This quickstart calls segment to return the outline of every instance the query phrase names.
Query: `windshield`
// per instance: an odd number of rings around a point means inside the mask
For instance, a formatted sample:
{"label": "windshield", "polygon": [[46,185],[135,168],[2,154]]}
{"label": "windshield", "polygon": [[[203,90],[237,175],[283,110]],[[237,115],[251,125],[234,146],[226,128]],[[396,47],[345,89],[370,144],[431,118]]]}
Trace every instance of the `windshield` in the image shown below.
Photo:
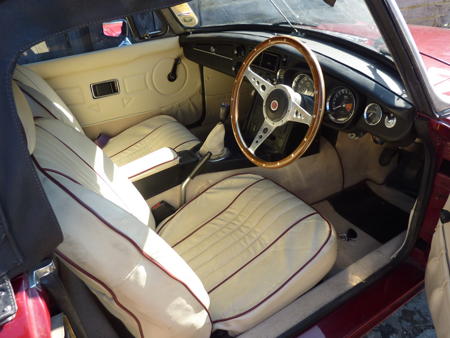
{"label": "windshield", "polygon": [[384,54],[389,54],[376,25],[364,1],[360,0],[233,0],[229,1],[219,0],[194,0],[188,3],[196,15],[196,27],[203,27],[223,25],[246,24],[285,25],[289,27],[291,23],[297,29],[308,29],[317,30],[346,39]]}

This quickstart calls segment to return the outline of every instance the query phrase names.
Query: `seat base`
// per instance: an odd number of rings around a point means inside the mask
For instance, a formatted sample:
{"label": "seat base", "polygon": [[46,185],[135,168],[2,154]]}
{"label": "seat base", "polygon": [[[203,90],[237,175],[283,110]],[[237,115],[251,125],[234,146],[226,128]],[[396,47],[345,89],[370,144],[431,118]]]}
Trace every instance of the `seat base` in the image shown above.
{"label": "seat base", "polygon": [[332,227],[318,212],[272,181],[256,175],[246,174],[230,177],[218,182],[189,202],[161,224],[158,232],[180,255],[200,278],[209,294],[211,301],[210,313],[214,324],[214,329],[224,329],[234,334],[238,334],[250,328],[288,304],[315,285],[329,272],[335,261],[337,253],[336,235]]}

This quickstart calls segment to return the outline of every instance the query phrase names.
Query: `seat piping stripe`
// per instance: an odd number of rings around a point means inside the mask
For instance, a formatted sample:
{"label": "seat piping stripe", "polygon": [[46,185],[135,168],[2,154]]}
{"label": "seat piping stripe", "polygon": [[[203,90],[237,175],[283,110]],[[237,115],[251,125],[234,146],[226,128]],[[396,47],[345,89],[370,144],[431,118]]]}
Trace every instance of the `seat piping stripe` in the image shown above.
{"label": "seat piping stripe", "polygon": [[31,157],[36,166],[42,171],[51,172],[57,174],[66,178],[79,185],[81,185],[78,181],[71,177],[59,171],[54,169],[46,168],[41,167],[39,163],[33,155],[31,155]]}
{"label": "seat piping stripe", "polygon": [[56,139],[68,149],[77,157],[89,168],[99,177],[100,177],[103,182],[105,182],[108,187],[121,202],[125,205],[129,207],[125,200],[120,196],[116,193],[116,192],[111,186],[110,182],[106,179],[99,173],[74,150],[59,138],[48,130],[37,124],[36,123],[36,127],[38,127],[43,130]]}
{"label": "seat piping stripe", "polygon": [[135,142],[121,150],[114,154],[109,156],[111,158],[121,153],[135,145],[143,140],[149,136],[154,132],[159,129],[171,123],[179,123],[176,121],[169,121],[155,128],[150,131],[144,136]]}
{"label": "seat piping stripe", "polygon": [[106,226],[114,232],[129,242],[137,251],[139,253],[151,263],[157,267],[169,277],[182,285],[196,300],[205,310],[211,322],[212,320],[208,309],[189,287],[187,284],[176,277],[168,271],[157,261],[149,255],[132,239],[124,233],[117,229],[110,223],[101,216],[95,212],[92,208],[87,205],[61,183],[57,180],[44,171],[40,171],[55,184],[61,188],[65,192],[74,200],[91,213],[95,217],[99,220]]}
{"label": "seat piping stripe", "polygon": [[255,305],[247,310],[236,315],[229,317],[221,319],[214,320],[213,323],[214,324],[221,322],[228,321],[243,316],[252,311],[264,303],[272,297],[277,293],[285,286],[299,273],[316,258],[326,245],[329,241],[331,237],[332,231],[330,223],[327,221],[329,231],[328,235],[326,239],[322,245],[314,255],[302,266],[296,271],[284,282],[275,290]]}
{"label": "seat piping stripe", "polygon": [[241,173],[237,173],[226,177],[207,187],[202,191],[199,193],[192,199],[179,208],[179,209],[162,224],[159,226],[156,232],[159,234],[171,220],[187,206],[198,198],[210,189],[224,181],[230,178],[237,176],[244,175]]}
{"label": "seat piping stripe", "polygon": [[[257,222],[253,222],[255,226],[249,227],[248,231],[241,233],[241,236],[235,235],[237,231],[242,229],[235,224],[236,219],[243,215],[242,211],[244,211],[251,204],[255,204],[252,198],[247,203],[247,204],[241,207],[240,211],[235,214],[232,219],[229,220],[224,224],[219,227],[216,227],[216,231],[211,233],[208,237],[204,238],[201,242],[206,242],[212,238],[213,240],[201,251],[194,256],[189,258],[189,262],[191,262],[210,250],[210,248],[215,246],[222,241],[224,237],[233,237],[237,243],[238,242],[245,239],[248,235],[254,231],[256,226],[266,217],[266,215],[271,213],[273,209],[265,209],[265,213],[259,218]],[[250,217],[251,219],[253,214],[259,211],[261,206],[265,203],[274,199],[278,195],[283,193],[279,191],[277,193],[269,197],[265,196],[266,200],[258,201],[259,204],[254,207],[247,215],[245,219],[240,221],[240,224],[246,224]],[[224,251],[220,251],[215,255],[209,258],[209,260],[195,267],[194,270],[199,269],[203,266],[209,263],[217,257],[221,255]],[[228,262],[241,255],[245,250],[239,251],[234,251],[235,256],[229,258]],[[261,237],[257,236],[252,243],[247,243],[246,248],[247,250],[249,248]],[[197,247],[191,247],[179,255],[187,255],[188,252]],[[259,234],[263,236],[265,231],[270,227],[268,227]],[[222,232],[222,237],[217,236],[217,232]],[[288,200],[292,196],[289,196],[288,199],[282,200],[280,204]],[[210,273],[214,273],[222,267],[220,267]],[[232,228],[228,230],[229,225],[232,225]],[[227,229],[227,233],[223,232]],[[231,247],[227,247],[227,249],[231,249]],[[276,208],[278,204],[274,207]]]}
{"label": "seat piping stripe", "polygon": [[172,248],[174,248],[188,238],[198,231],[211,221],[219,216],[223,213],[233,204],[234,204],[241,195],[250,188],[260,182],[264,180],[264,178],[262,178],[252,183],[239,192],[238,195],[235,196],[231,202],[215,215],[197,227],[197,228],[173,245]]}
{"label": "seat piping stripe", "polygon": [[[270,225],[264,229],[260,232],[259,236],[255,237],[251,243],[248,243],[244,249],[240,251],[234,251],[234,256],[230,256],[228,262],[230,262],[241,255],[260,239],[270,227]],[[203,254],[208,251],[218,243],[222,241],[223,237],[232,236],[241,228],[235,226],[230,232],[226,234],[221,238],[217,240],[211,244],[205,249],[201,253]],[[223,253],[223,251],[221,251],[212,257],[209,257],[209,260],[197,266],[194,270],[200,269],[204,266],[208,264]],[[252,226],[248,231],[243,234],[240,238],[235,237],[235,243],[245,239],[251,233],[256,229]],[[265,214],[263,214],[257,222],[253,222],[257,225],[266,217],[266,215],[271,213],[273,211],[271,209],[267,209]],[[214,233],[204,240],[205,241],[214,236],[221,230],[219,229]],[[201,255],[197,253],[197,255],[189,259],[189,262],[191,262]],[[219,267],[209,273],[214,273],[220,270],[223,267]],[[285,203],[288,199],[293,197],[290,196],[286,199],[281,201],[280,204]],[[229,224],[234,222],[235,218],[228,223],[223,227],[227,227]],[[248,216],[245,221],[241,221],[241,224],[247,224]],[[290,207],[289,211],[297,208],[298,204],[294,207]],[[231,247],[226,248],[231,250]],[[263,201],[264,204],[267,201]],[[256,207],[259,208],[260,206]]]}
{"label": "seat piping stripe", "polygon": [[160,163],[152,167],[146,169],[129,177],[129,179],[131,179],[142,174],[146,173],[146,172],[154,169],[164,165],[171,162],[175,161],[179,159],[179,157],[178,156],[173,159]]}
{"label": "seat piping stripe", "polygon": [[174,147],[172,148],[175,150],[179,147],[187,143],[194,142],[199,142],[197,143],[201,142],[197,139],[190,139],[192,140],[185,141],[181,143]]}
{"label": "seat piping stripe", "polygon": [[208,291],[208,293],[212,293],[214,291],[220,286],[222,285],[232,277],[235,275],[251,263],[258,257],[261,255],[277,242],[280,239],[289,231],[293,228],[298,225],[305,220],[310,217],[319,214],[315,211],[303,217],[292,224],[286,229],[276,238],[259,253],[235,271]]}
{"label": "seat piping stripe", "polygon": [[20,87],[20,88],[26,95],[27,96],[35,102],[50,114],[53,118],[58,120],[58,118],[46,107],[39,101],[33,96],[24,89],[25,88]]}
{"label": "seat piping stripe", "polygon": [[118,298],[111,288],[107,286],[104,282],[85,270],[66,256],[59,250],[55,250],[56,255],[59,256],[63,260],[81,273],[102,286],[112,297],[114,301],[118,306],[132,317],[136,322],[138,326],[140,335],[143,338],[144,336],[142,326],[137,316],[134,314],[120,302]]}

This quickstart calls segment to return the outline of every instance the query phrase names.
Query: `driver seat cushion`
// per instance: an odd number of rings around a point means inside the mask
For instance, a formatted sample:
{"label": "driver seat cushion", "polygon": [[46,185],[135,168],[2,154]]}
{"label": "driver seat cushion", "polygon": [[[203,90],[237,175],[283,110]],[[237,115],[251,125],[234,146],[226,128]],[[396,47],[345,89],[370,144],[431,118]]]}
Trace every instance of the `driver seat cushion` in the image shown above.
{"label": "driver seat cushion", "polygon": [[215,184],[186,204],[159,226],[158,233],[188,264],[200,278],[209,294],[211,302],[210,311],[214,328],[226,330],[232,334],[238,334],[250,328],[285,306],[314,286],[327,274],[335,262],[337,253],[336,235],[331,225],[316,211],[298,198],[270,180],[256,175],[242,174],[227,178]]}
{"label": "driver seat cushion", "polygon": [[[158,115],[145,120],[123,131],[117,135],[111,138],[103,150],[113,161],[119,167],[145,156],[161,148],[166,147],[171,148],[175,151],[189,150],[200,143],[200,140],[196,137],[184,126],[174,118],[168,115]],[[21,86],[21,89],[24,93],[33,112],[34,116],[57,119],[81,133],[84,134],[82,127],[69,108],[59,96],[43,78],[28,68],[23,66],[17,65],[14,74],[14,79],[20,84],[27,87]],[[39,95],[49,101],[53,108],[48,110],[45,103],[40,101]]]}

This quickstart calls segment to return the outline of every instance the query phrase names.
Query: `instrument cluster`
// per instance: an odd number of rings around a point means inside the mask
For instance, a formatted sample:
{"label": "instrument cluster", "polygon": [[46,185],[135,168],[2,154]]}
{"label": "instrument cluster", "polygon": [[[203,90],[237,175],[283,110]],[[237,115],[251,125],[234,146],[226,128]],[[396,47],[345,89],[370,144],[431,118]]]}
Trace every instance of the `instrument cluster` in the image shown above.
{"label": "instrument cluster", "polygon": [[[380,132],[380,128],[391,129],[397,125],[397,117],[393,112],[380,104],[365,97],[352,88],[343,83],[331,78],[325,77],[326,93],[325,110],[325,115],[324,122],[328,125],[338,129],[351,129],[357,125],[359,129],[371,132],[372,127],[377,127],[376,130]],[[279,69],[276,76],[277,82],[290,85],[297,93],[314,98],[314,83],[312,78],[308,71],[301,69]]]}

